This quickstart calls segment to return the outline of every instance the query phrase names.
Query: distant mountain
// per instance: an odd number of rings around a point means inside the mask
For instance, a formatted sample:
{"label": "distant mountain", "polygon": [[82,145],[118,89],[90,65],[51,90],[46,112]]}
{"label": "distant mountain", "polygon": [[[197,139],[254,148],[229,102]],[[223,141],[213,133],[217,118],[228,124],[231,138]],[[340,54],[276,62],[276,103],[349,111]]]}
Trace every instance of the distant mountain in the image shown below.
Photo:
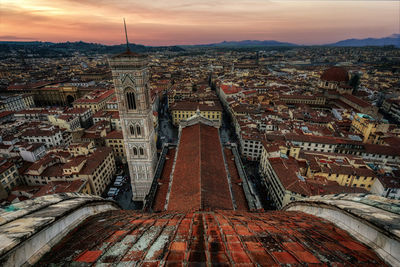
{"label": "distant mountain", "polygon": [[[113,54],[123,52],[126,48],[126,44],[116,45],[106,45],[94,43],[88,43],[80,41],[76,42],[53,43],[51,42],[32,42],[0,41],[0,54],[7,53],[13,50],[23,50],[25,54],[35,54],[41,56],[46,56],[50,57],[59,56],[72,56],[73,52],[77,51],[88,54]],[[133,44],[129,44],[130,51],[142,53],[160,51],[172,51],[176,52],[185,51],[183,48],[176,46],[162,46],[156,47]]]}
{"label": "distant mountain", "polygon": [[201,45],[197,45],[200,46],[221,47],[244,46],[250,47],[251,46],[297,46],[297,44],[289,43],[285,42],[281,42],[273,40],[266,40],[262,41],[258,40],[245,40],[241,41],[225,41],[218,43],[207,44]]}
{"label": "distant mountain", "polygon": [[400,34],[394,34],[392,35],[387,37],[381,38],[376,38],[356,39],[348,39],[340,41],[335,43],[329,44],[326,45],[328,46],[339,46],[343,47],[346,46],[352,47],[369,46],[380,46],[393,45],[397,47],[400,47]]}

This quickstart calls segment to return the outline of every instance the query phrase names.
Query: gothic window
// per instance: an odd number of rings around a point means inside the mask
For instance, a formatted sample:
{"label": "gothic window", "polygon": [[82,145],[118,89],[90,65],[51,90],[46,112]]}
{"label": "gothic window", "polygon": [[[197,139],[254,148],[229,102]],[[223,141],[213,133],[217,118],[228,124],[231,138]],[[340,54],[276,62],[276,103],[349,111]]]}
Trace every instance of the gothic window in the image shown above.
{"label": "gothic window", "polygon": [[144,151],[143,148],[139,148],[139,153],[142,157],[144,155]]}
{"label": "gothic window", "polygon": [[137,135],[140,136],[141,134],[141,128],[138,124],[136,127],[136,129]]}
{"label": "gothic window", "polygon": [[129,110],[136,110],[136,98],[135,93],[131,91],[126,93],[126,97],[127,105]]}
{"label": "gothic window", "polygon": [[129,129],[130,127],[130,133],[131,135],[135,135],[135,127],[132,125],[130,125]]}
{"label": "gothic window", "polygon": [[133,152],[134,156],[137,156],[138,154],[137,148],[135,147],[133,147]]}

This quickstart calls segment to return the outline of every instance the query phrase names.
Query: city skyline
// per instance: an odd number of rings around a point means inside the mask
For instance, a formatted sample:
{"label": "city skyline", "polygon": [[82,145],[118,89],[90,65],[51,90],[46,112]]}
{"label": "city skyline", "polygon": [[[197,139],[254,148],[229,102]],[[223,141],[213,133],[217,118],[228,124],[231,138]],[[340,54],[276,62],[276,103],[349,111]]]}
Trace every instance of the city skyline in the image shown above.
{"label": "city skyline", "polygon": [[121,44],[124,39],[122,17],[126,17],[130,42],[147,45],[182,45],[216,43],[221,41],[258,40],[274,40],[305,45],[314,45],[330,43],[350,38],[385,37],[399,32],[399,1],[335,1],[329,0],[299,1],[261,1],[257,0],[247,1],[191,1],[189,5],[186,1],[176,0],[172,2],[154,1],[147,3],[136,1],[120,1],[116,3],[107,0],[99,1],[86,0],[80,1],[68,1],[64,0],[52,1],[45,0],[15,1],[4,0],[1,4],[0,16],[1,20],[0,41],[48,41],[52,42],[81,41],[108,44]]}

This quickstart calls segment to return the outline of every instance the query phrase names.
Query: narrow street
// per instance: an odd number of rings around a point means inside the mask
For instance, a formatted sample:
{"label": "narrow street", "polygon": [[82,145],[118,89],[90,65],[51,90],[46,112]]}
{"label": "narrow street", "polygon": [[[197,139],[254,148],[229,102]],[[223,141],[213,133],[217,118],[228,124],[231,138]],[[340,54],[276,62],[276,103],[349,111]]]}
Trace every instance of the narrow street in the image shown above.
{"label": "narrow street", "polygon": [[[242,161],[247,175],[249,180],[252,184],[256,194],[258,195],[259,199],[264,210],[273,210],[276,208],[272,206],[272,201],[269,200],[266,189],[261,182],[261,178],[258,172],[258,168],[259,162],[249,161],[242,158]],[[232,143],[236,143],[239,145],[238,139],[236,135],[234,127],[230,117],[224,108],[222,124],[220,128],[220,136],[222,144]]]}
{"label": "narrow street", "polygon": [[269,199],[267,191],[261,180],[262,178],[259,173],[258,170],[259,166],[259,162],[252,161],[248,161],[244,159],[242,159],[242,161],[245,167],[245,170],[249,180],[252,184],[256,194],[259,196],[259,199],[264,210],[276,210],[276,209],[273,205],[272,201]]}
{"label": "narrow street", "polygon": [[157,148],[159,149],[161,148],[163,143],[176,143],[178,138],[178,128],[173,126],[172,124],[171,117],[168,111],[168,100],[166,95],[163,95],[162,99],[160,101],[158,115],[159,115],[158,119],[159,127],[158,131]]}
{"label": "narrow street", "polygon": [[229,116],[225,110],[223,112],[222,119],[222,123],[220,129],[220,135],[221,141],[223,145],[228,143],[231,142],[237,142],[237,139],[233,125]]}
{"label": "narrow street", "polygon": [[[129,174],[128,165],[126,164],[122,164],[124,165],[117,165],[117,171],[118,175],[114,175],[112,181],[105,190],[102,195],[105,198],[110,198],[107,194],[110,188],[115,187],[119,189],[119,191],[117,195],[113,197],[113,201],[114,200],[123,208],[121,209],[130,210],[138,210],[142,208],[142,202],[138,202],[132,201],[132,189],[130,181]],[[122,186],[114,186],[115,179],[119,175],[123,176],[127,176],[127,178],[125,182],[124,182]],[[122,174],[120,174],[120,173],[122,169]]]}

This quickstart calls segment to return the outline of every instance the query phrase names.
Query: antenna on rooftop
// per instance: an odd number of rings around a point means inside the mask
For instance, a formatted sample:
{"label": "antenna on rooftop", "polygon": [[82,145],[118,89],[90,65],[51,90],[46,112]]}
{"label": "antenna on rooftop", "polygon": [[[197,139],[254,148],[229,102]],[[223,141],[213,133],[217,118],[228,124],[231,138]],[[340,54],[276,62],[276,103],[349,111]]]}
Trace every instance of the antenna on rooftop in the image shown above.
{"label": "antenna on rooftop", "polygon": [[128,38],[126,25],[125,18],[123,18],[124,22],[124,26],[126,38],[127,52],[130,52]]}

